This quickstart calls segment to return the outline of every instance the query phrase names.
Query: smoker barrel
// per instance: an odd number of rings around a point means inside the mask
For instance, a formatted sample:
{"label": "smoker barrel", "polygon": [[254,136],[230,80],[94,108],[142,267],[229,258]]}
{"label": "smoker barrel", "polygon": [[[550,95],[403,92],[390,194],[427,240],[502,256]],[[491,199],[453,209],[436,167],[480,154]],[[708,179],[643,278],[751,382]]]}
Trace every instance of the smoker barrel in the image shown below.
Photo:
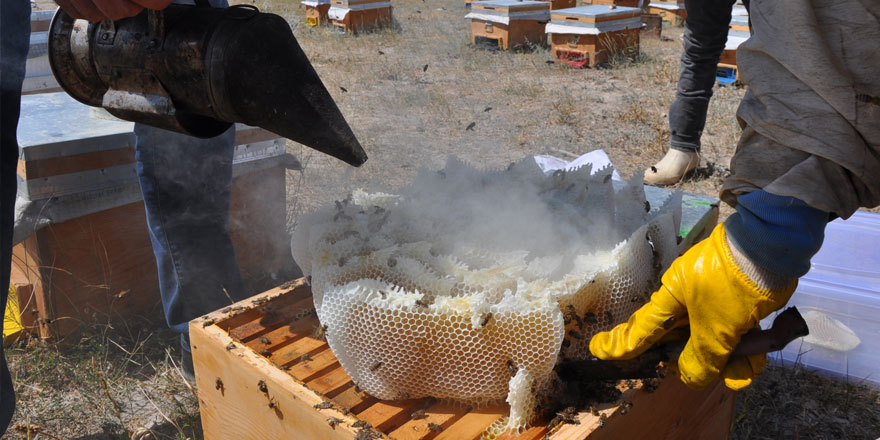
{"label": "smoker barrel", "polygon": [[112,22],[91,23],[73,18],[59,9],[53,18],[49,33],[49,59],[52,70],[62,88],[77,100],[90,106],[103,107],[119,118],[204,138],[219,135],[235,122],[261,127],[356,166],[363,164],[367,156],[293,35],[287,22],[277,15],[262,13],[250,5],[239,5],[224,9],[173,4],[161,12],[147,10],[134,17]]}

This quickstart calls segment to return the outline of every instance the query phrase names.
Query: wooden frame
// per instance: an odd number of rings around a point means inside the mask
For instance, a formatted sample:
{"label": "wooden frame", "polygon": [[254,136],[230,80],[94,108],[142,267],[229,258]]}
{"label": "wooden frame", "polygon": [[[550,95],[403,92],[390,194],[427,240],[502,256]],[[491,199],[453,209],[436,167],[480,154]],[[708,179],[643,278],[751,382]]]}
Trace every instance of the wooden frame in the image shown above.
{"label": "wooden frame", "polygon": [[[438,439],[443,440],[474,440],[494,422],[508,413],[508,406],[502,403],[474,409],[448,403],[414,399],[398,401],[381,401],[359,390],[342,368],[325,342],[314,333],[319,324],[314,314],[310,288],[302,278],[195,320],[189,324],[202,424],[205,438],[238,440],[243,438],[353,440],[360,429],[353,426],[360,421],[368,422],[381,438],[404,440]],[[735,393],[718,382],[702,391],[689,390],[676,378],[669,376],[652,392],[638,380],[631,389],[623,380],[618,385],[623,394],[616,401],[600,405],[598,415],[585,411],[576,414],[580,424],[566,424],[549,436],[553,440],[638,438],[654,438],[660,433],[667,438],[723,439],[727,437],[735,408]],[[498,440],[539,440],[548,435],[545,420],[519,434],[505,433]],[[413,419],[409,416],[419,408],[426,408],[425,418]],[[442,432],[434,432],[427,427],[430,422],[442,426]]]}

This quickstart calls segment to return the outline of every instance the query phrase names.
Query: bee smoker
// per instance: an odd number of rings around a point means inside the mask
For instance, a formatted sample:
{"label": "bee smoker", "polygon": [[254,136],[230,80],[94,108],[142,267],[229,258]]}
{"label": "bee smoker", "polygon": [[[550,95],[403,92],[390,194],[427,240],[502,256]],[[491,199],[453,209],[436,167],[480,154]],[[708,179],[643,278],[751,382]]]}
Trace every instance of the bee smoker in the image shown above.
{"label": "bee smoker", "polygon": [[262,13],[251,5],[238,5],[227,8],[173,4],[162,11],[146,10],[134,17],[98,23],[75,19],[59,9],[53,18],[49,32],[49,59],[52,71],[62,88],[75,99],[87,105],[104,108],[115,117],[203,138],[217,136],[237,122],[263,128],[356,166],[363,164],[367,156],[293,35],[288,23],[278,15]]}

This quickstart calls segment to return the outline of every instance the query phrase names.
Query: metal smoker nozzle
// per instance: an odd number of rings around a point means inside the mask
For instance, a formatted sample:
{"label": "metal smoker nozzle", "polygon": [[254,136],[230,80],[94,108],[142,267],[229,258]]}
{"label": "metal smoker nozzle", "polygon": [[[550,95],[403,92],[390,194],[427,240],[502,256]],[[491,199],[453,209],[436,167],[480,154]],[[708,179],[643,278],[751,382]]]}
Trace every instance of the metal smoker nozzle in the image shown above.
{"label": "metal smoker nozzle", "polygon": [[79,101],[92,106],[103,107],[117,117],[199,137],[214,137],[236,122],[261,127],[356,166],[363,164],[368,157],[293,35],[287,22],[277,15],[262,13],[250,5],[216,8],[173,4],[161,12],[147,10],[137,16],[113,22],[92,23],[74,19],[59,9],[53,19],[49,33],[49,59],[53,72],[62,88]]}

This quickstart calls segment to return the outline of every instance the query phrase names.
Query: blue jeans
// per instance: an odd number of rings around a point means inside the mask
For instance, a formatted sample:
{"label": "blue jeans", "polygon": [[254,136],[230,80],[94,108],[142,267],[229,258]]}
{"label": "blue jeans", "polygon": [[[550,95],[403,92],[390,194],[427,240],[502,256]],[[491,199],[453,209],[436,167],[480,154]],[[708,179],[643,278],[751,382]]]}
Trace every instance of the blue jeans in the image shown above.
{"label": "blue jeans", "polygon": [[246,297],[229,231],[230,194],[232,179],[232,162],[234,150],[234,127],[216,138],[200,139],[178,133],[135,124],[137,170],[146,210],[147,222],[158,269],[161,296],[167,322],[174,331],[181,333],[182,349],[189,350],[188,321]]}
{"label": "blue jeans", "polygon": [[716,77],[717,66],[726,43],[734,0],[685,0],[687,15],[683,38],[683,49],[680,66],[680,75],[675,98],[669,109],[670,144],[671,148],[688,152],[700,150],[700,140],[706,121],[708,107]]}
{"label": "blue jeans", "polygon": [[[31,8],[29,0],[4,0],[0,12],[0,310],[4,317],[9,291],[13,227],[14,223],[14,207],[17,188],[16,168],[18,159],[17,128],[20,111],[20,100],[30,38],[30,16]],[[2,344],[0,344],[0,437],[7,430],[15,408],[15,395]]]}

